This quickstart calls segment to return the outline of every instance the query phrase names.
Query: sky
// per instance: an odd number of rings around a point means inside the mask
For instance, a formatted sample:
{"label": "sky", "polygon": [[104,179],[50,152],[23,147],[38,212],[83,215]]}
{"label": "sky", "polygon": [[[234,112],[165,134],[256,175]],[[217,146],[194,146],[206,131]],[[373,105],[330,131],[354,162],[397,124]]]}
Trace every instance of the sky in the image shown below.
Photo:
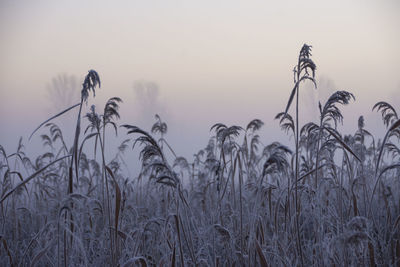
{"label": "sky", "polygon": [[[389,101],[400,111],[400,0],[273,1],[208,1],[171,0],[123,1],[62,1],[0,0],[0,143],[9,154],[15,151],[19,137],[23,137],[27,151],[36,155],[42,151],[40,133],[28,142],[28,136],[41,122],[70,105],[79,102],[79,88],[89,68],[99,72],[102,84],[95,97],[91,96],[85,112],[95,103],[100,111],[109,97],[118,96],[122,98],[120,123],[136,125],[148,130],[155,121],[154,114],[159,114],[169,127],[167,138],[178,154],[189,158],[208,143],[210,127],[216,122],[246,126],[249,121],[256,118],[263,120],[265,125],[261,132],[262,142],[267,144],[276,140],[289,144],[292,140],[281,131],[273,116],[284,110],[293,85],[293,70],[300,49],[305,42],[313,47],[313,59],[317,66],[317,91],[307,84],[301,86],[300,113],[302,123],[318,118],[318,101],[324,102],[335,90],[347,90],[355,95],[357,101],[342,109],[345,116],[343,128],[344,133],[354,133],[359,115],[364,115],[367,130],[383,137],[384,127],[377,113],[371,111],[373,105],[380,100]],[[76,81],[69,86],[75,89],[68,100],[56,98],[53,90],[61,76]],[[69,137],[73,135],[72,127],[77,110],[56,121]],[[124,132],[121,128],[119,135],[124,140]]]}

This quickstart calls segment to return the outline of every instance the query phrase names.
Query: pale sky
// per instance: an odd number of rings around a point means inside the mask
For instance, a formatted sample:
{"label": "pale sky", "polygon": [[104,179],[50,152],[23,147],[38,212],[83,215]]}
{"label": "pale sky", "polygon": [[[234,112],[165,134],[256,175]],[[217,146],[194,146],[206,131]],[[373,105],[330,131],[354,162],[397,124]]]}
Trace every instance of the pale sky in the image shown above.
{"label": "pale sky", "polygon": [[[151,0],[141,1],[36,1],[0,0],[0,142],[10,153],[14,152],[19,136],[26,138],[38,124],[53,114],[48,110],[55,105],[49,102],[46,87],[54,77],[63,73],[76,76],[79,85],[89,69],[97,70],[102,81],[102,88],[97,91],[95,103],[101,108],[109,97],[119,96],[125,101],[121,109],[122,123],[137,124],[148,129],[153,122],[154,113],[160,113],[170,126],[168,138],[179,154],[189,157],[207,144],[209,129],[216,122],[245,126],[251,119],[260,118],[267,125],[262,129],[263,142],[268,143],[277,140],[288,142],[289,138],[282,133],[273,117],[284,109],[293,85],[292,72],[301,46],[305,43],[313,45],[313,59],[317,66],[317,77],[321,84],[318,90],[312,90],[305,84],[301,90],[303,107],[300,108],[303,118],[311,119],[318,115],[317,99],[325,100],[334,90],[348,90],[356,95],[356,102],[345,108],[344,131],[354,132],[360,114],[366,117],[366,127],[381,136],[382,125],[377,114],[371,111],[372,105],[381,100],[389,101],[400,110],[400,0],[273,1],[188,1]],[[137,81],[156,83],[159,89],[153,99],[140,101],[134,87]],[[41,143],[38,137],[30,142]]]}

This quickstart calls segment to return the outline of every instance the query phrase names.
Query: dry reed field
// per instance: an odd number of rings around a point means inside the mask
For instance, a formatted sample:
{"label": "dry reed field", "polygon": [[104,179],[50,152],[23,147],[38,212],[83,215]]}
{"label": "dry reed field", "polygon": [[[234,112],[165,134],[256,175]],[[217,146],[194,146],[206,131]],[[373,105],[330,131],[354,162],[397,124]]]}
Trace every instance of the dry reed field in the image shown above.
{"label": "dry reed field", "polygon": [[[319,90],[315,80],[316,65],[312,59],[311,46],[305,44],[301,49],[294,68],[293,87],[288,93],[287,104],[275,118],[284,133],[292,137],[293,144],[289,147],[259,138],[264,123],[257,118],[242,126],[217,123],[209,129],[213,135],[207,146],[189,159],[177,155],[167,140],[167,125],[158,114],[152,129],[148,131],[132,124],[118,125],[120,97],[110,98],[104,107],[91,106],[85,115],[87,99],[95,96],[95,92],[101,85],[99,74],[91,69],[82,83],[81,96],[74,105],[47,119],[34,130],[31,136],[42,134],[43,149],[35,159],[26,156],[22,141],[16,151],[7,151],[0,145],[1,210],[0,223],[0,266],[288,266],[400,266],[400,119],[395,107],[386,102],[378,102],[370,109],[381,114],[386,135],[374,137],[365,127],[363,116],[359,118],[357,131],[351,135],[343,135],[337,129],[344,119],[340,109],[345,105],[351,105],[356,96],[346,91],[337,91],[315,109],[320,120],[299,125],[299,112],[302,108],[299,96],[305,83],[311,83]],[[62,128],[52,120],[67,113],[76,115],[73,144],[65,141]],[[123,153],[133,149],[140,153],[141,167],[134,176],[127,176],[126,167],[134,161]],[[124,137],[116,155],[105,152],[114,136],[109,134],[108,127]]]}

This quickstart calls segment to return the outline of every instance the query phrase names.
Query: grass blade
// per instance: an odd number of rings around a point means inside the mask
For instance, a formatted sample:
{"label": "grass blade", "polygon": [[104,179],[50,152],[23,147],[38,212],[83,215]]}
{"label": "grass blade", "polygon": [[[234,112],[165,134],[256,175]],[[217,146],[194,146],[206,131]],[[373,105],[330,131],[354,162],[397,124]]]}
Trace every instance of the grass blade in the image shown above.
{"label": "grass blade", "polygon": [[100,135],[97,133],[93,133],[91,134],[90,134],[84,138],[81,144],[79,151],[78,162],[78,166],[79,164],[79,163],[82,153],[83,147],[85,142],[94,136]]}
{"label": "grass blade", "polygon": [[360,158],[356,155],[348,145],[342,140],[340,136],[336,135],[332,130],[326,127],[323,128],[328,131],[343,147],[345,149],[349,152],[360,162],[361,162]]}
{"label": "grass blade", "polygon": [[11,267],[15,266],[13,262],[13,258],[8,246],[6,241],[3,236],[0,236],[0,241],[1,239],[5,250],[6,251],[9,258],[10,266],[13,266]]}
{"label": "grass blade", "polygon": [[[8,171],[8,169],[5,175],[5,177],[8,172],[8,175],[15,174],[20,178],[21,182],[23,182],[23,178],[21,174],[22,173],[20,173],[16,171]],[[24,184],[24,188],[28,195],[29,197],[29,193],[25,185]]]}
{"label": "grass blade", "polygon": [[257,240],[255,240],[256,250],[260,260],[260,265],[263,267],[268,267],[268,264],[265,257],[259,244]]}
{"label": "grass blade", "polygon": [[114,182],[115,186],[116,193],[116,197],[115,202],[116,200],[115,207],[115,239],[117,242],[118,227],[119,215],[121,203],[121,192],[118,184],[111,169],[107,166],[105,166],[106,169],[109,174],[112,178]]}
{"label": "grass blade", "polygon": [[15,187],[15,188],[11,190],[3,196],[1,200],[0,199],[0,204],[9,196],[14,192],[34,178],[39,174],[49,167],[57,162],[62,160],[66,158],[71,156],[72,155],[68,155],[63,157],[62,157],[48,164],[44,167],[34,173],[22,182]]}
{"label": "grass blade", "polygon": [[40,124],[32,133],[29,138],[29,140],[30,140],[34,133],[38,130],[44,125],[50,121],[58,117],[72,109],[80,105],[80,103],[78,103],[74,105],[53,116]]}
{"label": "grass blade", "polygon": [[296,92],[297,84],[296,82],[296,84],[292,90],[291,94],[288,101],[285,111],[285,115],[281,118],[285,118],[287,113],[288,113],[288,111],[293,100]]}

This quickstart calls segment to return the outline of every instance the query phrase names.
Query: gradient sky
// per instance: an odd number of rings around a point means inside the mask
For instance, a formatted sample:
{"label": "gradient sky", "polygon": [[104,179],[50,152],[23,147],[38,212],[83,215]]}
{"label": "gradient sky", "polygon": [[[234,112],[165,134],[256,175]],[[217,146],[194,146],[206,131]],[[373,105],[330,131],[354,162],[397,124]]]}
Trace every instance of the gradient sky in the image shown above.
{"label": "gradient sky", "polygon": [[[379,135],[383,133],[379,116],[371,111],[373,104],[381,100],[389,101],[400,110],[400,0],[324,1],[319,0],[307,1],[187,1],[152,0],[140,1],[36,1],[0,0],[0,142],[10,154],[15,149],[19,136],[26,138],[38,124],[52,114],[49,110],[55,103],[50,103],[46,87],[54,77],[62,73],[76,76],[79,84],[89,69],[97,69],[102,81],[102,88],[98,90],[95,103],[102,106],[108,97],[119,96],[124,100],[121,123],[137,124],[148,129],[153,121],[154,113],[160,113],[170,127],[168,138],[179,154],[190,156],[206,145],[211,124],[220,122],[245,126],[251,119],[258,118],[266,123],[262,134],[264,143],[289,140],[280,130],[277,122],[273,120],[274,115],[283,110],[293,85],[292,72],[301,46],[305,43],[313,45],[313,59],[317,66],[318,90],[314,90],[305,84],[302,89],[302,119],[314,119],[317,115],[317,99],[324,101],[334,90],[347,90],[355,94],[357,101],[345,109],[344,131],[354,132],[360,115],[365,115],[367,128]],[[152,82],[159,86],[151,96],[141,95],[134,88],[138,81],[143,83]],[[31,142],[40,142],[38,137]]]}

